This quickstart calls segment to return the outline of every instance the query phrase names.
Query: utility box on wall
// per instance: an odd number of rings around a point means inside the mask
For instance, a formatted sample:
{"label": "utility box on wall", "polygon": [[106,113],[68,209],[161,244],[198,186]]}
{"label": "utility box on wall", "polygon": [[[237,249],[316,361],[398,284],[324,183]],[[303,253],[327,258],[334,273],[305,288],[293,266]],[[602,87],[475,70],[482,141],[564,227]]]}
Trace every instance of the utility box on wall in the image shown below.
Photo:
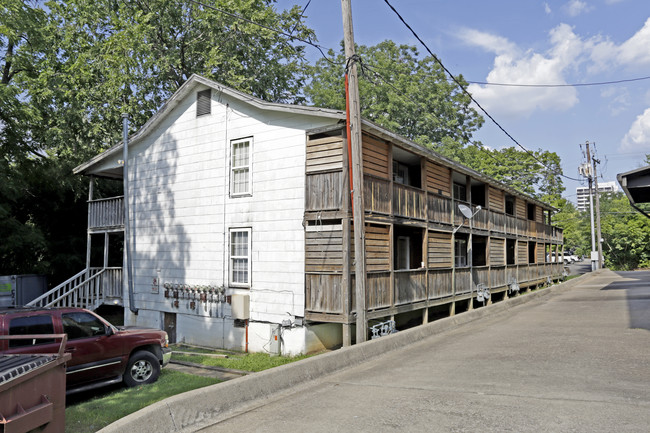
{"label": "utility box on wall", "polygon": [[250,317],[250,295],[233,294],[231,298],[231,314],[233,319],[248,320]]}
{"label": "utility box on wall", "polygon": [[272,356],[276,356],[281,355],[282,335],[282,330],[281,325],[273,324],[272,323],[270,332],[269,353]]}

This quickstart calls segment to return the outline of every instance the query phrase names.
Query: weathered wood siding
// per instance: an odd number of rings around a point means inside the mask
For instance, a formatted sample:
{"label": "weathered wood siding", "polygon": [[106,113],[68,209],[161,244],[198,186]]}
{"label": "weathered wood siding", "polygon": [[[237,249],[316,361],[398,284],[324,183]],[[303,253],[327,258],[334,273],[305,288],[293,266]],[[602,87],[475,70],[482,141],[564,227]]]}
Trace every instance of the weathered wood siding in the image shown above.
{"label": "weathered wood siding", "polygon": [[342,254],[343,256],[342,243],[342,229],[340,224],[338,225],[321,225],[309,226],[305,234],[305,271],[309,273],[324,272],[331,272],[340,271],[343,265]]}
{"label": "weathered wood siding", "polygon": [[342,169],[343,165],[343,140],[341,136],[331,136],[319,138],[311,138],[307,141],[306,172],[311,173],[323,171]]}
{"label": "weathered wood siding", "polygon": [[453,294],[452,277],[452,269],[446,269],[442,270],[428,271],[429,299],[434,299],[449,296]]}
{"label": "weathered wood siding", "polygon": [[390,214],[392,209],[391,201],[392,195],[391,181],[371,176],[364,176],[364,192],[365,210],[371,212],[375,213]]}
{"label": "weathered wood siding", "polygon": [[518,197],[517,196],[515,200],[516,214],[517,218],[523,219],[527,219],[527,206],[526,202],[522,199]]}
{"label": "weathered wood siding", "polygon": [[536,243],[536,263],[541,264],[542,264],[546,262],[545,255],[546,254],[545,249],[545,245],[542,243]]}
{"label": "weathered wood siding", "polygon": [[539,223],[543,223],[544,222],[543,217],[544,219],[543,210],[539,205],[538,207],[536,204],[535,215],[535,221]]}
{"label": "weathered wood siding", "polygon": [[398,271],[394,272],[395,305],[401,305],[426,300],[426,272],[423,270],[410,270],[408,271]]}
{"label": "weathered wood siding", "polygon": [[452,219],[452,200],[449,198],[445,198],[431,194],[428,194],[427,200],[428,206],[428,217],[430,221],[437,223],[441,223],[450,224]]}
{"label": "weathered wood siding", "polygon": [[519,240],[521,241],[518,241],[517,250],[517,264],[523,265],[528,263],[528,242]]}
{"label": "weathered wood siding", "polygon": [[311,311],[333,314],[343,314],[343,304],[342,276],[339,274],[307,274],[305,282],[306,310]]}
{"label": "weathered wood siding", "polygon": [[390,226],[385,225],[367,224],[365,232],[366,238],[366,269],[368,272],[377,271],[389,271],[391,262],[390,249]]}
{"label": "weathered wood siding", "polygon": [[309,211],[322,210],[336,210],[341,209],[344,190],[343,185],[343,175],[342,171],[329,172],[310,174],[306,176],[306,180],[305,209]]}
{"label": "weathered wood siding", "polygon": [[439,232],[429,231],[428,236],[428,268],[450,268],[452,265],[452,251],[451,234]]}
{"label": "weathered wood siding", "polygon": [[383,141],[365,134],[364,133],[362,140],[363,168],[364,174],[368,174],[386,179],[389,179],[389,164],[391,163],[389,160],[389,145]]}
{"label": "weathered wood siding", "polygon": [[426,189],[431,192],[443,195],[447,197],[451,197],[451,171],[449,168],[441,166],[430,161],[426,160],[425,164],[426,184]]}
{"label": "weathered wood siding", "polygon": [[366,281],[366,288],[367,294],[366,301],[366,305],[369,310],[390,307],[392,302],[390,284],[391,276],[391,272],[383,272],[381,273],[368,273]]}
{"label": "weathered wood siding", "polygon": [[498,266],[505,265],[505,239],[498,238],[490,238],[490,245],[489,252],[490,250],[489,263],[491,265]]}
{"label": "weathered wood siding", "polygon": [[504,192],[495,188],[490,186],[488,189],[489,208],[494,211],[503,212],[505,211],[505,203]]}
{"label": "weathered wood siding", "polygon": [[393,213],[398,216],[424,220],[427,218],[426,203],[425,193],[418,188],[410,186],[393,183],[393,195],[392,199],[393,209]]}

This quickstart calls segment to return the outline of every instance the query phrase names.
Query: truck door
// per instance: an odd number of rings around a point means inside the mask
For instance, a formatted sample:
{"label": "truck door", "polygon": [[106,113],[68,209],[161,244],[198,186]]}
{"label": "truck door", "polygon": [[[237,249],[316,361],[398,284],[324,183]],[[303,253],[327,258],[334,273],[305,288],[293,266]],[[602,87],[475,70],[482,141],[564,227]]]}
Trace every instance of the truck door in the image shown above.
{"label": "truck door", "polygon": [[80,311],[61,313],[63,332],[69,336],[65,351],[72,354],[72,361],[68,364],[67,377],[67,386],[74,386],[84,383],[99,380],[105,380],[119,377],[124,370],[128,354],[124,355],[121,339],[112,337],[112,328],[98,317],[88,312]]}

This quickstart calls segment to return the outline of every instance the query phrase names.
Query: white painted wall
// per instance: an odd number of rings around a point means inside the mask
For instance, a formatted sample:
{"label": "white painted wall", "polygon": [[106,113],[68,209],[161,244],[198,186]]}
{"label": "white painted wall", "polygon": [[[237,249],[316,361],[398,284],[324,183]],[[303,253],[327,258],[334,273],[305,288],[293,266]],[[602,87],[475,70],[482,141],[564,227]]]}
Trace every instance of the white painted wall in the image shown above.
{"label": "white painted wall", "polygon": [[[164,282],[198,285],[226,286],[227,294],[245,293],[250,295],[249,350],[266,352],[271,324],[304,315],[304,230],[303,225],[305,182],[305,130],[334,123],[331,119],[260,110],[238,100],[221,95],[212,90],[212,114],[196,118],[195,91],[182,100],[151,133],[130,147],[129,180],[132,212],[131,229],[135,236],[132,243],[135,272],[135,305],[140,311],[137,316],[125,312],[125,323],[162,328],[162,311],[177,313],[177,340],[195,344],[217,347],[242,348],[245,343],[244,328],[233,328],[229,305],[215,313],[213,309],[190,310],[182,299],[175,308],[172,299],[164,298]],[[252,229],[251,289],[229,288],[228,261],[229,228],[246,227]],[[252,196],[229,198],[230,141],[252,136]],[[287,353],[305,352],[305,333],[294,328],[286,346]],[[160,274],[160,293],[152,293],[152,282]]]}

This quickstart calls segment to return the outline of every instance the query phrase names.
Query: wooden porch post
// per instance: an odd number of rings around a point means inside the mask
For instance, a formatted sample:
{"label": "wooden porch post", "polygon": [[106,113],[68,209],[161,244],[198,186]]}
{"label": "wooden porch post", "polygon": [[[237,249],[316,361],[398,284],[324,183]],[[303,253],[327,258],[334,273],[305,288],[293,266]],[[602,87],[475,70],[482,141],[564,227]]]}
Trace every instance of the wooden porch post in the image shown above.
{"label": "wooden porch post", "polygon": [[94,188],[94,176],[91,175],[89,181],[88,212],[87,235],[87,243],[86,266],[86,270],[90,269],[91,253],[91,241],[92,239],[90,231],[91,221],[91,203],[89,203],[93,200]]}

